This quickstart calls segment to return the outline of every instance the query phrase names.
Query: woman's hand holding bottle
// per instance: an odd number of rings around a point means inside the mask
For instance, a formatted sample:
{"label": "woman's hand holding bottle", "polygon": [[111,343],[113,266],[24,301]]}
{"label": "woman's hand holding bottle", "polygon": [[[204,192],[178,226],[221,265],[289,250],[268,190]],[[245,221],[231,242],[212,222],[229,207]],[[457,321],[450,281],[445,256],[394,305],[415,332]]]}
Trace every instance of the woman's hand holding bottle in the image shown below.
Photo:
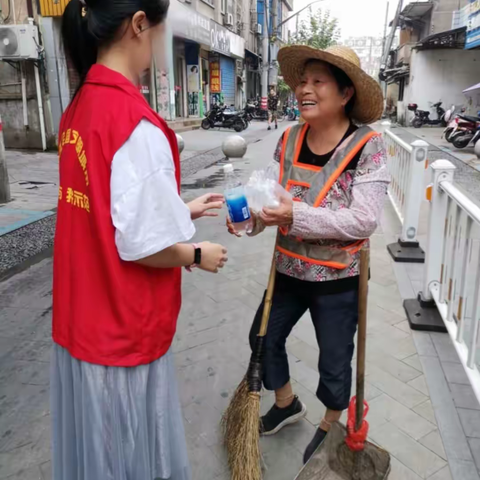
{"label": "woman's hand holding bottle", "polygon": [[[227,216],[226,220],[226,224],[228,232],[233,235],[237,237],[242,237],[242,233],[236,230],[235,225],[234,225],[229,216]],[[250,210],[250,221],[246,231],[247,231],[247,233],[251,232],[255,227],[256,223],[256,215],[252,212],[254,211]]]}

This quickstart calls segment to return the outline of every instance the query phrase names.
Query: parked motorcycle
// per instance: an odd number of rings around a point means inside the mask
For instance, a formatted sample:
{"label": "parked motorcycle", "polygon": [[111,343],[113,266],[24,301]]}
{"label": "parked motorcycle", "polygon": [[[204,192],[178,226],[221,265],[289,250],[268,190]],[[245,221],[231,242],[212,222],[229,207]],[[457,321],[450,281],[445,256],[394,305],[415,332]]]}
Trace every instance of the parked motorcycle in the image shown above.
{"label": "parked motorcycle", "polygon": [[290,121],[295,121],[299,115],[299,113],[298,106],[294,103],[292,104],[288,102],[287,101],[284,105],[283,110],[283,114],[284,118],[286,118]]}
{"label": "parked motorcycle", "polygon": [[465,125],[468,125],[459,130],[454,134],[450,136],[451,140],[455,148],[460,149],[466,148],[471,142],[474,146],[480,137],[480,117],[466,116],[461,115],[460,118],[465,121]]}
{"label": "parked motorcycle", "polygon": [[446,142],[451,142],[451,135],[457,131],[459,122],[459,116],[465,112],[465,107],[462,107],[459,114],[456,114],[456,106],[452,104],[452,106],[445,114],[444,120],[447,125],[445,129],[442,134],[442,138],[445,138]]}
{"label": "parked motorcycle", "polygon": [[466,133],[475,131],[479,118],[474,116],[469,116],[462,114],[458,114],[451,123],[453,127],[450,131],[446,133],[445,137],[448,142],[452,144],[457,137],[462,136]]}
{"label": "parked motorcycle", "polygon": [[430,111],[418,110],[418,105],[414,103],[408,105],[408,110],[414,112],[415,116],[412,122],[412,126],[416,128],[420,128],[425,125],[430,125],[434,126],[445,125],[445,111],[442,106],[442,102],[438,102],[432,106],[436,109],[437,119],[430,119]]}
{"label": "parked motorcycle", "polygon": [[245,130],[248,126],[247,122],[243,117],[243,111],[242,113],[232,110],[228,110],[225,105],[213,105],[210,111],[206,112],[206,118],[202,120],[201,126],[204,130],[208,130],[211,128],[231,128],[238,132]]}
{"label": "parked motorcycle", "polygon": [[261,104],[260,100],[248,100],[246,107],[246,111],[249,121],[254,120],[268,120],[268,111],[261,108]]}

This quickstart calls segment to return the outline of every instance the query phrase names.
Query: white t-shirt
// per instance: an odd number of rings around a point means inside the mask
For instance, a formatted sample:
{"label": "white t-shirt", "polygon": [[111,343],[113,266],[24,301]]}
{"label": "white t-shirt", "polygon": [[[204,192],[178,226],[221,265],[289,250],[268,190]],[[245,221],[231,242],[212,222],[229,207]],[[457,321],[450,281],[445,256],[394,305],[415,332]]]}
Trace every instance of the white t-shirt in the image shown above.
{"label": "white t-shirt", "polygon": [[195,233],[195,228],[191,219],[190,211],[178,194],[173,159],[169,143],[164,133],[158,128],[146,120],[142,120],[126,142],[114,156],[111,169],[111,216],[116,230],[115,239],[118,252],[121,258],[126,261],[135,261],[157,253],[177,243],[189,241]]}

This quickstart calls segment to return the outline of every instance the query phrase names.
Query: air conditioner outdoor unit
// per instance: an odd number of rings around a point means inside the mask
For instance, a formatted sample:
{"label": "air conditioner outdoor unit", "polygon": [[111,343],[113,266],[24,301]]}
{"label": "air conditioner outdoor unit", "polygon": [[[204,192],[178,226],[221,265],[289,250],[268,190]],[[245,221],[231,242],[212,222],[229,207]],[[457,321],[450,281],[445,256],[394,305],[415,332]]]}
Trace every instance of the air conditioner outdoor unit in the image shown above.
{"label": "air conditioner outdoor unit", "polygon": [[225,24],[228,26],[233,26],[234,21],[233,20],[233,14],[229,13],[227,13],[226,18]]}
{"label": "air conditioner outdoor unit", "polygon": [[0,28],[0,59],[22,60],[23,59],[38,59],[39,55],[38,44],[38,30],[36,26],[32,25],[13,25],[9,26],[3,25]]}
{"label": "air conditioner outdoor unit", "polygon": [[262,24],[257,24],[257,34],[261,35],[263,32],[263,28]]}

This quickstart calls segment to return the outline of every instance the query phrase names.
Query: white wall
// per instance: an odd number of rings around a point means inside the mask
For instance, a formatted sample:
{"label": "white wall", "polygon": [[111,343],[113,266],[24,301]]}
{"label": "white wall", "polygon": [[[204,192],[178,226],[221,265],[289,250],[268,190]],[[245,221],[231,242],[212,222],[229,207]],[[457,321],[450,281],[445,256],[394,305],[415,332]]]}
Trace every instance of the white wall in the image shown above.
{"label": "white wall", "polygon": [[446,50],[435,50],[413,51],[410,66],[410,81],[409,86],[405,88],[404,104],[415,103],[419,104],[419,109],[431,111],[431,118],[436,118],[436,114],[431,108],[431,104],[441,101],[446,110],[453,104],[469,107],[467,98],[461,91],[479,82],[480,62],[480,50],[444,49]]}

